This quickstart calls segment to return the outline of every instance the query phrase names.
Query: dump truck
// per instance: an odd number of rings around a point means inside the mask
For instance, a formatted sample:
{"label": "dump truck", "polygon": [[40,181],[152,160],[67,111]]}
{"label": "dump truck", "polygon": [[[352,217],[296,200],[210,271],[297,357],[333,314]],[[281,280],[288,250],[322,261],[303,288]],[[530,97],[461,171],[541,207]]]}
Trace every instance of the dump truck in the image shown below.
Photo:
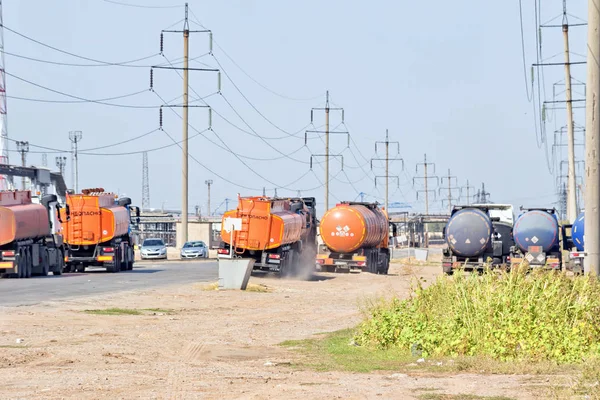
{"label": "dump truck", "polygon": [[[84,272],[86,268],[92,266],[105,268],[109,272],[116,273],[121,271],[133,269],[134,259],[133,239],[131,235],[131,226],[134,222],[133,217],[139,219],[139,208],[131,206],[131,199],[126,197],[118,199],[115,194],[105,192],[103,188],[83,189],[79,194],[67,193],[66,203],[70,211],[70,220],[62,224],[62,233],[67,249],[65,272]],[[135,216],[131,214],[135,209]]]}
{"label": "dump truck", "polygon": [[510,262],[510,251],[514,244],[512,233],[514,217],[513,206],[506,204],[476,204],[467,206],[457,205],[453,207],[450,217],[443,230],[443,236],[447,244],[442,253],[442,265],[444,273],[451,275],[455,269],[460,268],[471,271],[481,271],[488,265],[495,267],[508,267]]}
{"label": "dump truck", "polygon": [[510,263],[511,267],[519,265],[526,261],[531,268],[537,268],[562,269],[562,250],[560,236],[560,228],[555,209],[535,208],[525,208],[521,207],[521,211],[524,211],[517,219],[514,225],[512,233],[515,245],[511,247]]}
{"label": "dump truck", "polygon": [[[48,195],[34,202],[31,191],[17,191],[0,191],[0,220],[2,224],[0,228],[0,274],[5,277],[26,278],[33,276],[46,276],[51,272],[55,275],[61,275],[63,271],[65,248],[61,235],[53,233],[60,219],[56,213],[60,208],[55,195]],[[70,217],[67,209],[63,214],[66,219]]]}
{"label": "dump truck", "polygon": [[[282,276],[295,275],[308,269],[313,270],[317,244],[316,237],[316,227],[317,223],[315,206],[316,202],[314,197],[272,198],[263,196],[245,197],[238,196],[238,205],[236,209],[226,212],[222,218],[221,231],[221,243],[217,251],[218,258],[254,258],[254,270],[260,270],[274,272]],[[230,230],[229,219],[241,220],[240,230]]]}
{"label": "dump truck", "polygon": [[323,244],[319,249],[316,259],[316,267],[325,272],[348,271],[364,271],[379,274],[388,274],[390,259],[389,240],[390,224],[394,233],[396,227],[389,222],[387,212],[376,203],[346,201],[338,204],[324,214],[320,221],[319,231]]}

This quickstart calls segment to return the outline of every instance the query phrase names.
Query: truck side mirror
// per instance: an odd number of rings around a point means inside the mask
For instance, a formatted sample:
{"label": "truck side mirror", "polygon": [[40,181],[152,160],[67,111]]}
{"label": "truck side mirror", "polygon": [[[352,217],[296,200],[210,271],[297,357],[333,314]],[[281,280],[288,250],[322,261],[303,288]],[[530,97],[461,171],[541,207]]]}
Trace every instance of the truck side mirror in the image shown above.
{"label": "truck side mirror", "polygon": [[63,223],[63,221],[61,217],[61,210],[62,208],[57,202],[56,207],[57,218],[60,223]]}
{"label": "truck side mirror", "polygon": [[69,203],[65,205],[66,211],[66,220],[67,222],[71,220],[71,216]]}

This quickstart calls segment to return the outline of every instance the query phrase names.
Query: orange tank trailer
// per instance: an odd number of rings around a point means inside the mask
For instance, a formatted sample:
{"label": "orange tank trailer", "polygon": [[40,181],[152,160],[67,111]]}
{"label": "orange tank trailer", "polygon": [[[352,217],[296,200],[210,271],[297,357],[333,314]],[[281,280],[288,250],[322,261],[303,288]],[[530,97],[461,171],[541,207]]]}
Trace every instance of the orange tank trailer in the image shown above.
{"label": "orange tank trailer", "polygon": [[110,272],[117,272],[121,270],[132,270],[134,258],[133,247],[133,241],[130,235],[131,215],[130,207],[131,199],[123,198],[117,202],[115,194],[105,192],[103,188],[83,189],[81,194],[67,194],[67,203],[70,213],[70,220],[62,224],[62,232],[69,251],[66,261],[68,269],[83,272],[86,266],[96,265],[105,267]]}
{"label": "orange tank trailer", "polygon": [[332,271],[339,269],[359,269],[380,274],[387,274],[389,268],[390,254],[388,246],[389,240],[389,221],[386,211],[379,207],[377,203],[341,202],[326,212],[321,219],[319,231],[326,250],[318,253],[316,262],[318,267],[323,270]]}
{"label": "orange tank trailer", "polygon": [[[255,258],[255,269],[259,269],[283,273],[291,272],[296,269],[303,259],[314,259],[316,252],[316,215],[314,209],[314,198],[272,198],[257,196],[255,197],[238,197],[238,207],[224,214],[222,220],[221,234],[222,242],[218,252],[220,258],[230,257],[233,241],[233,253],[234,257]],[[240,231],[227,232],[227,222],[228,218],[240,218],[242,223]]]}
{"label": "orange tank trailer", "polygon": [[51,234],[50,215],[50,210],[55,210],[58,204],[56,196],[52,195],[43,197],[42,204],[34,203],[30,191],[0,191],[0,273],[4,276],[12,276],[20,278],[28,278],[34,275],[47,275],[50,271],[57,275],[62,274],[64,251],[62,240],[58,240]]}

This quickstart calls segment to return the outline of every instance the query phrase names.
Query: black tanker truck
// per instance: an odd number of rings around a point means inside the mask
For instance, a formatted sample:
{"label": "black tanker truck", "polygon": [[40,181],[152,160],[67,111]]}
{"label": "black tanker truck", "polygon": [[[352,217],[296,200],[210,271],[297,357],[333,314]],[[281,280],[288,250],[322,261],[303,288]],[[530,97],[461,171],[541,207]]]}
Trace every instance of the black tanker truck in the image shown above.
{"label": "black tanker truck", "polygon": [[443,236],[448,247],[443,250],[442,264],[444,273],[451,275],[455,269],[461,268],[472,271],[476,270],[481,271],[488,265],[495,267],[510,265],[510,255],[511,249],[514,245],[512,234],[514,219],[513,206],[506,204],[476,204],[467,206],[454,206],[450,218],[443,230]]}

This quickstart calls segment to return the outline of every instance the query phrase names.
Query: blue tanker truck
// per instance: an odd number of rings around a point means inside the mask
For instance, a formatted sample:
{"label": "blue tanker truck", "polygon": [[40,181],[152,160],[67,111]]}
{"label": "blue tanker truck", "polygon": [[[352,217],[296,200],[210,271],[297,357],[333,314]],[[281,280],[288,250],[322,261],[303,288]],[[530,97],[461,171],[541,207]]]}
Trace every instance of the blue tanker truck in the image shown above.
{"label": "blue tanker truck", "polygon": [[450,218],[443,230],[443,236],[448,246],[443,251],[442,265],[444,273],[451,275],[455,269],[462,268],[471,271],[481,271],[488,265],[494,267],[507,266],[510,262],[510,250],[514,245],[512,234],[514,215],[512,205],[504,204],[477,204],[466,206],[454,206]]}
{"label": "blue tanker truck", "polygon": [[569,251],[568,258],[565,263],[567,269],[571,270],[575,273],[583,273],[583,261],[586,255],[584,244],[584,212],[582,211],[575,220],[573,224],[567,224],[563,225],[563,236],[565,243],[565,249]]}
{"label": "blue tanker truck", "polygon": [[515,222],[512,233],[515,245],[511,247],[510,266],[516,266],[526,261],[531,268],[539,268],[562,269],[562,250],[560,238],[560,228],[555,209],[535,208],[525,208],[521,207],[520,210],[524,212],[519,216]]}

